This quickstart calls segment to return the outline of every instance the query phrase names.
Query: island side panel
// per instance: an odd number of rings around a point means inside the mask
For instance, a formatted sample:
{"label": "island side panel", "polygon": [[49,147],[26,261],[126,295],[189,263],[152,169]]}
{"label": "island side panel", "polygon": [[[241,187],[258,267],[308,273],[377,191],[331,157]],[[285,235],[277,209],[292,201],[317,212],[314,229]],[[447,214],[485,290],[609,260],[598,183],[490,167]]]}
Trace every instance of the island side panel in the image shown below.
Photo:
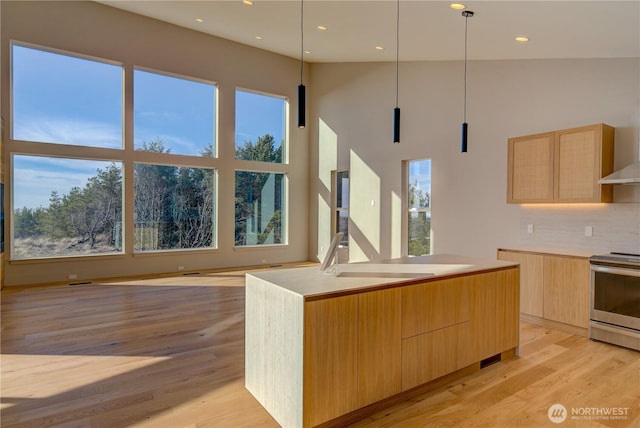
{"label": "island side panel", "polygon": [[303,346],[304,300],[302,296],[277,286],[265,280],[246,274],[245,331],[245,386],[278,423],[284,427],[301,427],[303,423]]}

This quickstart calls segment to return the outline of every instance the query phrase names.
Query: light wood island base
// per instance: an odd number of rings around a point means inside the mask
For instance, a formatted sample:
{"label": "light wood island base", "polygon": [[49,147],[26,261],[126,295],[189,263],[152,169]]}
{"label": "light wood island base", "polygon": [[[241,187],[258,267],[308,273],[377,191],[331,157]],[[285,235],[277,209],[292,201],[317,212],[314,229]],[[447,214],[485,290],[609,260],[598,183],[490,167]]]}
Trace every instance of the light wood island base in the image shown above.
{"label": "light wood island base", "polygon": [[397,404],[437,389],[474,373],[495,362],[508,360],[516,357],[517,347],[497,355],[492,361],[482,362],[478,362],[443,376],[421,385],[379,401],[324,423],[317,425],[318,428],[344,427]]}
{"label": "light wood island base", "polygon": [[[363,417],[393,403],[479,369],[481,365],[515,355],[518,344],[519,318],[519,266],[512,262],[480,260],[447,255],[436,255],[376,262],[376,270],[383,272],[387,263],[392,275],[372,276],[370,263],[360,278],[356,265],[349,265],[349,276],[325,275],[316,267],[246,274],[245,371],[245,386],[282,427],[305,427],[340,425]],[[393,272],[401,272],[403,263],[413,275],[392,278]],[[425,276],[414,275],[422,269]]]}

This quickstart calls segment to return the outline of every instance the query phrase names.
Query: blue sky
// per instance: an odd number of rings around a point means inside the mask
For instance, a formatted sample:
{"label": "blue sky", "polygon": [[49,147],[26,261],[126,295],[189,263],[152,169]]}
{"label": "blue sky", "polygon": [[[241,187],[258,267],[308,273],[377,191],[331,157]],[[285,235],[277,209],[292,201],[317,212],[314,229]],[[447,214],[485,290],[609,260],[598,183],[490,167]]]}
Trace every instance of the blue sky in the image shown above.
{"label": "blue sky", "polygon": [[13,139],[32,141],[49,142],[117,148],[121,148],[122,132],[122,72],[120,67],[92,61],[87,61],[67,56],[56,55],[14,45],[13,50]]}
{"label": "blue sky", "polygon": [[49,200],[52,190],[57,191],[59,195],[68,194],[70,189],[75,186],[82,188],[86,183],[88,178],[96,175],[97,169],[105,169],[112,163],[107,161],[95,161],[61,158],[15,155],[13,159],[15,175],[13,199],[14,203],[14,209],[25,207],[30,208],[45,207],[49,205]]}
{"label": "blue sky", "polygon": [[[70,56],[54,54],[14,44],[12,51],[13,59],[13,139],[20,140],[121,149],[123,145],[123,71],[120,65],[75,58]],[[192,80],[136,69],[134,73],[134,148],[141,148],[142,144],[160,138],[171,153],[200,156],[202,150],[214,143],[217,87],[212,83]],[[47,206],[52,189],[66,195],[73,186],[83,187],[87,179],[95,174],[97,168],[104,168],[108,163],[57,158],[45,158],[22,156],[14,163],[14,208]],[[244,91],[236,90],[236,146],[249,140],[254,142],[261,136],[269,132],[279,144],[284,136],[285,99]]]}
{"label": "blue sky", "polygon": [[409,162],[409,178],[411,183],[417,182],[417,187],[425,193],[431,193],[431,159],[426,159],[422,160],[413,161]]}

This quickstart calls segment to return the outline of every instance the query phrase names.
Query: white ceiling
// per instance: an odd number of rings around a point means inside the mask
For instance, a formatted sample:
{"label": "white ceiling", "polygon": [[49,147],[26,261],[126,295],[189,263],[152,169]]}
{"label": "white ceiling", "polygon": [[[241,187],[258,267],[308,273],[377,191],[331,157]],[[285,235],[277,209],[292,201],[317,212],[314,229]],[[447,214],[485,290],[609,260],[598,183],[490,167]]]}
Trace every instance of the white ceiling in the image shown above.
{"label": "white ceiling", "polygon": [[[282,0],[278,1],[254,0],[254,6],[244,5],[241,0],[194,1],[117,0],[102,0],[101,3],[192,29],[295,58],[301,56],[301,4],[304,9],[304,48],[311,52],[304,55],[306,62],[396,61],[396,0],[368,0],[341,1],[319,0]],[[614,1],[490,1],[477,0],[463,2],[475,15],[468,19],[468,59],[592,58],[640,57],[640,0]],[[460,12],[449,8],[449,1],[400,0],[399,61],[463,59],[465,19]],[[520,44],[513,39],[520,35],[529,36],[530,42]],[[327,31],[317,30],[318,25],[327,26]],[[375,50],[376,46],[384,47],[383,51]],[[195,22],[200,17],[204,22]]]}

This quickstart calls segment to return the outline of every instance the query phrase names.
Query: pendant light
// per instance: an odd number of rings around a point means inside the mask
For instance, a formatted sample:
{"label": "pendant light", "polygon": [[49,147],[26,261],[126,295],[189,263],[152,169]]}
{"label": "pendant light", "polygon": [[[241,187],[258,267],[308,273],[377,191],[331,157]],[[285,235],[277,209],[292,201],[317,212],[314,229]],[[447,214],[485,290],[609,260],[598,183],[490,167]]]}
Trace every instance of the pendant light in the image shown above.
{"label": "pendant light", "polygon": [[467,101],[467,22],[469,17],[473,17],[474,12],[466,10],[462,12],[462,16],[465,17],[465,24],[464,47],[464,109],[462,129],[462,135],[461,152],[466,154],[467,150],[468,128],[468,124],[466,119]]}
{"label": "pendant light", "polygon": [[304,62],[303,58],[304,54],[304,0],[301,0],[300,23],[301,43],[300,66],[300,84],[298,87],[298,128],[305,128],[306,122],[305,118],[306,96],[306,89],[303,83],[303,70]]}
{"label": "pendant light", "polygon": [[394,144],[400,143],[400,109],[398,104],[399,92],[399,8],[400,0],[397,0],[396,33],[396,102],[395,107],[393,111],[393,140]]}

